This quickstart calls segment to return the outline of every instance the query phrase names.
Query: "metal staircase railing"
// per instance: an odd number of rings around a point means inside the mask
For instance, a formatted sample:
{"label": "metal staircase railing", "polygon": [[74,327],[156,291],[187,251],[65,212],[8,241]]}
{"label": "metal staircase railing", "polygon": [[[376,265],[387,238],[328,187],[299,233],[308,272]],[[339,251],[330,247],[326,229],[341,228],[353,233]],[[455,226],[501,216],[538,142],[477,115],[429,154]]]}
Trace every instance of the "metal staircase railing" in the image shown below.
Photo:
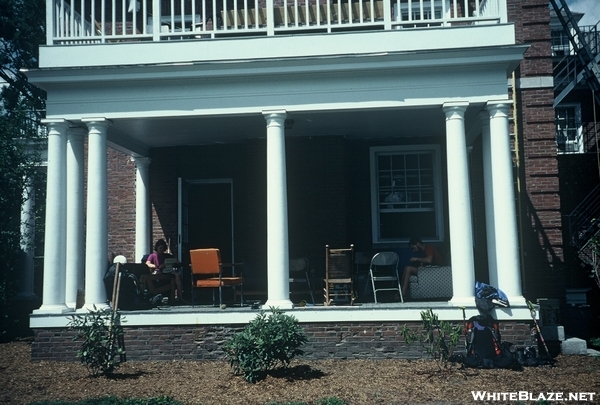
{"label": "metal staircase railing", "polygon": [[597,229],[596,233],[587,241],[579,251],[579,258],[585,263],[591,267],[591,272],[590,277],[595,279],[594,280],[600,288],[600,229]]}
{"label": "metal staircase railing", "polygon": [[[555,97],[555,106],[579,83],[584,80],[593,91],[596,102],[600,105],[600,68],[598,65],[598,59],[599,54],[596,42],[593,43],[594,49],[591,48],[587,37],[579,27],[568,6],[566,0],[550,0],[558,18],[572,46],[575,55],[574,62],[568,61],[567,64],[576,63],[579,65],[579,70],[571,65],[568,69],[569,74],[566,76],[571,78],[571,82]],[[577,74],[572,75],[573,71]]]}
{"label": "metal staircase railing", "polygon": [[600,184],[598,184],[574,210],[566,217],[567,221],[567,234],[570,245],[574,247],[580,260],[592,268],[592,276],[600,288],[600,250]]}
{"label": "metal staircase railing", "polygon": [[570,244],[579,250],[585,245],[590,238],[595,235],[600,228],[600,184],[598,184],[579,204],[567,217],[567,230]]}

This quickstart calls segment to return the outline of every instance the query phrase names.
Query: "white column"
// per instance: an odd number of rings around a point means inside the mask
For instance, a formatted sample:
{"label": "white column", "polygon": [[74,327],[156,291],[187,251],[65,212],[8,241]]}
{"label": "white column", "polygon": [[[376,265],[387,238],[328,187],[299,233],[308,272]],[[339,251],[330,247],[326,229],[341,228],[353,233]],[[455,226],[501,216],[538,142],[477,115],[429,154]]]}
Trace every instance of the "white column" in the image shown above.
{"label": "white column", "polygon": [[446,116],[447,161],[448,181],[449,230],[453,284],[453,295],[452,302],[460,305],[474,303],[474,285],[475,281],[474,270],[473,240],[470,187],[469,182],[468,160],[465,133],[464,116],[468,103],[464,102],[444,103],[443,109]]}
{"label": "white column", "polygon": [[88,139],[87,204],[86,250],[85,265],[85,310],[93,309],[94,304],[98,309],[107,307],[105,288],[103,282],[103,278],[108,266],[108,213],[107,190],[107,149],[106,140],[109,121],[101,119],[84,120],[88,127]]}
{"label": "white column", "polygon": [[289,251],[288,228],[286,166],[284,123],[287,115],[285,111],[274,111],[270,112],[263,112],[267,123],[267,253],[268,287],[268,299],[264,307],[278,307],[282,309],[289,309],[294,306],[289,298]]}
{"label": "white column", "polygon": [[21,208],[21,250],[22,266],[19,281],[19,291],[15,298],[21,300],[28,300],[37,298],[34,292],[34,253],[35,231],[35,214],[34,210],[35,204],[35,190],[32,184],[32,178],[25,178],[24,182],[25,186],[23,190],[23,202]]}
{"label": "white column", "polygon": [[149,166],[152,159],[145,157],[133,157],[132,160],[135,164],[136,168],[136,228],[135,253],[134,262],[139,262],[144,255],[152,252],[150,223],[151,223],[150,213],[149,190]]}
{"label": "white column", "polygon": [[483,167],[484,193],[486,224],[486,234],[489,278],[491,285],[496,286],[498,281],[496,277],[497,273],[496,246],[494,223],[494,216],[492,166],[490,138],[490,119],[488,111],[481,111],[478,115],[480,119],[482,128],[482,145]]}
{"label": "white column", "polygon": [[490,153],[492,172],[493,202],[496,260],[497,266],[495,274],[490,273],[490,280],[498,282],[495,286],[503,291],[512,302],[523,299],[521,286],[518,235],[516,218],[516,203],[514,189],[514,181],[510,140],[508,116],[511,103],[507,100],[488,102],[487,109],[490,115]]}
{"label": "white column", "polygon": [[70,308],[75,309],[77,300],[77,292],[84,289],[85,245],[84,231],[85,227],[84,194],[84,137],[87,131],[83,128],[69,128],[67,136],[67,227],[66,255],[67,259],[66,266],[66,281],[65,302]]}
{"label": "white column", "polygon": [[69,310],[65,303],[66,223],[66,153],[67,131],[68,123],[64,120],[44,120],[48,130],[48,155],[45,234],[44,257],[44,276],[42,306],[33,313],[63,313]]}

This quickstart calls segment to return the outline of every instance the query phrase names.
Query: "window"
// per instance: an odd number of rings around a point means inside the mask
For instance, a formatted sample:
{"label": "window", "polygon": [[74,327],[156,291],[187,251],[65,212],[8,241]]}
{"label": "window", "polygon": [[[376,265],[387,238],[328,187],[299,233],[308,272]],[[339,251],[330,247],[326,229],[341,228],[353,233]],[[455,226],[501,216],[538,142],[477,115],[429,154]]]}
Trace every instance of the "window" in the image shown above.
{"label": "window", "polygon": [[572,104],[570,105],[562,105],[556,108],[556,140],[559,153],[579,153],[583,152],[581,114],[580,104]]}
{"label": "window", "polygon": [[401,243],[406,242],[416,234],[425,240],[438,241],[443,239],[443,220],[441,198],[441,183],[439,147],[435,145],[376,147],[371,148],[371,187],[373,243]]}
{"label": "window", "polygon": [[551,34],[552,46],[553,56],[565,56],[571,54],[571,47],[569,38],[566,32],[562,29],[552,29]]}
{"label": "window", "polygon": [[[442,19],[442,1],[434,1],[433,3],[429,0],[422,0],[421,2],[417,0],[412,0],[409,8],[409,4],[406,0],[402,0],[399,4],[396,0],[392,0],[392,4],[394,15],[394,21],[417,21],[437,19]],[[398,10],[400,10],[400,17],[398,14]]]}

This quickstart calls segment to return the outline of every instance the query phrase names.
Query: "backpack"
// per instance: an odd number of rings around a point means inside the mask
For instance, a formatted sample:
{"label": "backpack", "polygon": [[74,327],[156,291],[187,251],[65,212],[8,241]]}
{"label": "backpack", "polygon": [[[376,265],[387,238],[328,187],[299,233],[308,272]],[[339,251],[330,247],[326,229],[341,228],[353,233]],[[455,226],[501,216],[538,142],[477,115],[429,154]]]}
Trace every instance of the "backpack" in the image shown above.
{"label": "backpack", "polygon": [[[125,271],[121,273],[121,280],[119,290],[119,301],[118,305],[119,309],[128,310],[148,309],[152,306],[149,300],[144,298],[140,287],[140,283],[137,277],[132,272]],[[103,279],[105,286],[107,297],[112,297],[115,273],[116,271],[116,264],[113,264],[106,272]]]}
{"label": "backpack", "polygon": [[482,282],[476,281],[475,288],[475,300],[476,306],[481,313],[486,314],[490,313],[495,306],[497,306],[505,308],[510,306],[508,299],[505,293],[499,289]]}
{"label": "backpack", "polygon": [[478,315],[470,318],[466,325],[467,347],[467,351],[466,355],[463,359],[463,363],[468,367],[489,368],[508,368],[512,367],[515,361],[514,356],[510,349],[511,343],[502,343],[498,323],[491,315]]}

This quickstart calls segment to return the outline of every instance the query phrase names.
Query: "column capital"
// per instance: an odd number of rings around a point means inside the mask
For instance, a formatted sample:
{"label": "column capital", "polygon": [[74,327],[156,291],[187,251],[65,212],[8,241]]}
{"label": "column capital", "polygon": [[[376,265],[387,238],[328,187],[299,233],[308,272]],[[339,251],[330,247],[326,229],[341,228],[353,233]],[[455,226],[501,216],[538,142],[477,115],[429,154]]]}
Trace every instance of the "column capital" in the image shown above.
{"label": "column capital", "polygon": [[499,116],[508,116],[510,109],[512,104],[510,100],[498,100],[494,101],[488,101],[486,105],[486,109],[492,117]]}
{"label": "column capital", "polygon": [[149,166],[151,162],[151,158],[147,157],[139,157],[133,156],[132,155],[131,160],[136,166],[136,167],[145,166]]}
{"label": "column capital", "polygon": [[103,117],[99,117],[97,118],[84,118],[80,121],[87,125],[88,129],[90,129],[93,127],[102,127],[106,128],[110,126],[113,122]]}
{"label": "column capital", "polygon": [[271,119],[283,119],[287,118],[287,111],[283,109],[279,109],[281,110],[263,110],[262,113],[266,120],[268,121]]}
{"label": "column capital", "polygon": [[44,125],[49,129],[52,128],[60,128],[64,130],[66,130],[67,129],[70,122],[64,119],[42,119],[41,122]]}
{"label": "column capital", "polygon": [[464,113],[469,105],[469,102],[458,101],[456,102],[447,102],[442,105],[442,107],[447,119],[454,119],[458,118],[463,119],[464,117]]}

